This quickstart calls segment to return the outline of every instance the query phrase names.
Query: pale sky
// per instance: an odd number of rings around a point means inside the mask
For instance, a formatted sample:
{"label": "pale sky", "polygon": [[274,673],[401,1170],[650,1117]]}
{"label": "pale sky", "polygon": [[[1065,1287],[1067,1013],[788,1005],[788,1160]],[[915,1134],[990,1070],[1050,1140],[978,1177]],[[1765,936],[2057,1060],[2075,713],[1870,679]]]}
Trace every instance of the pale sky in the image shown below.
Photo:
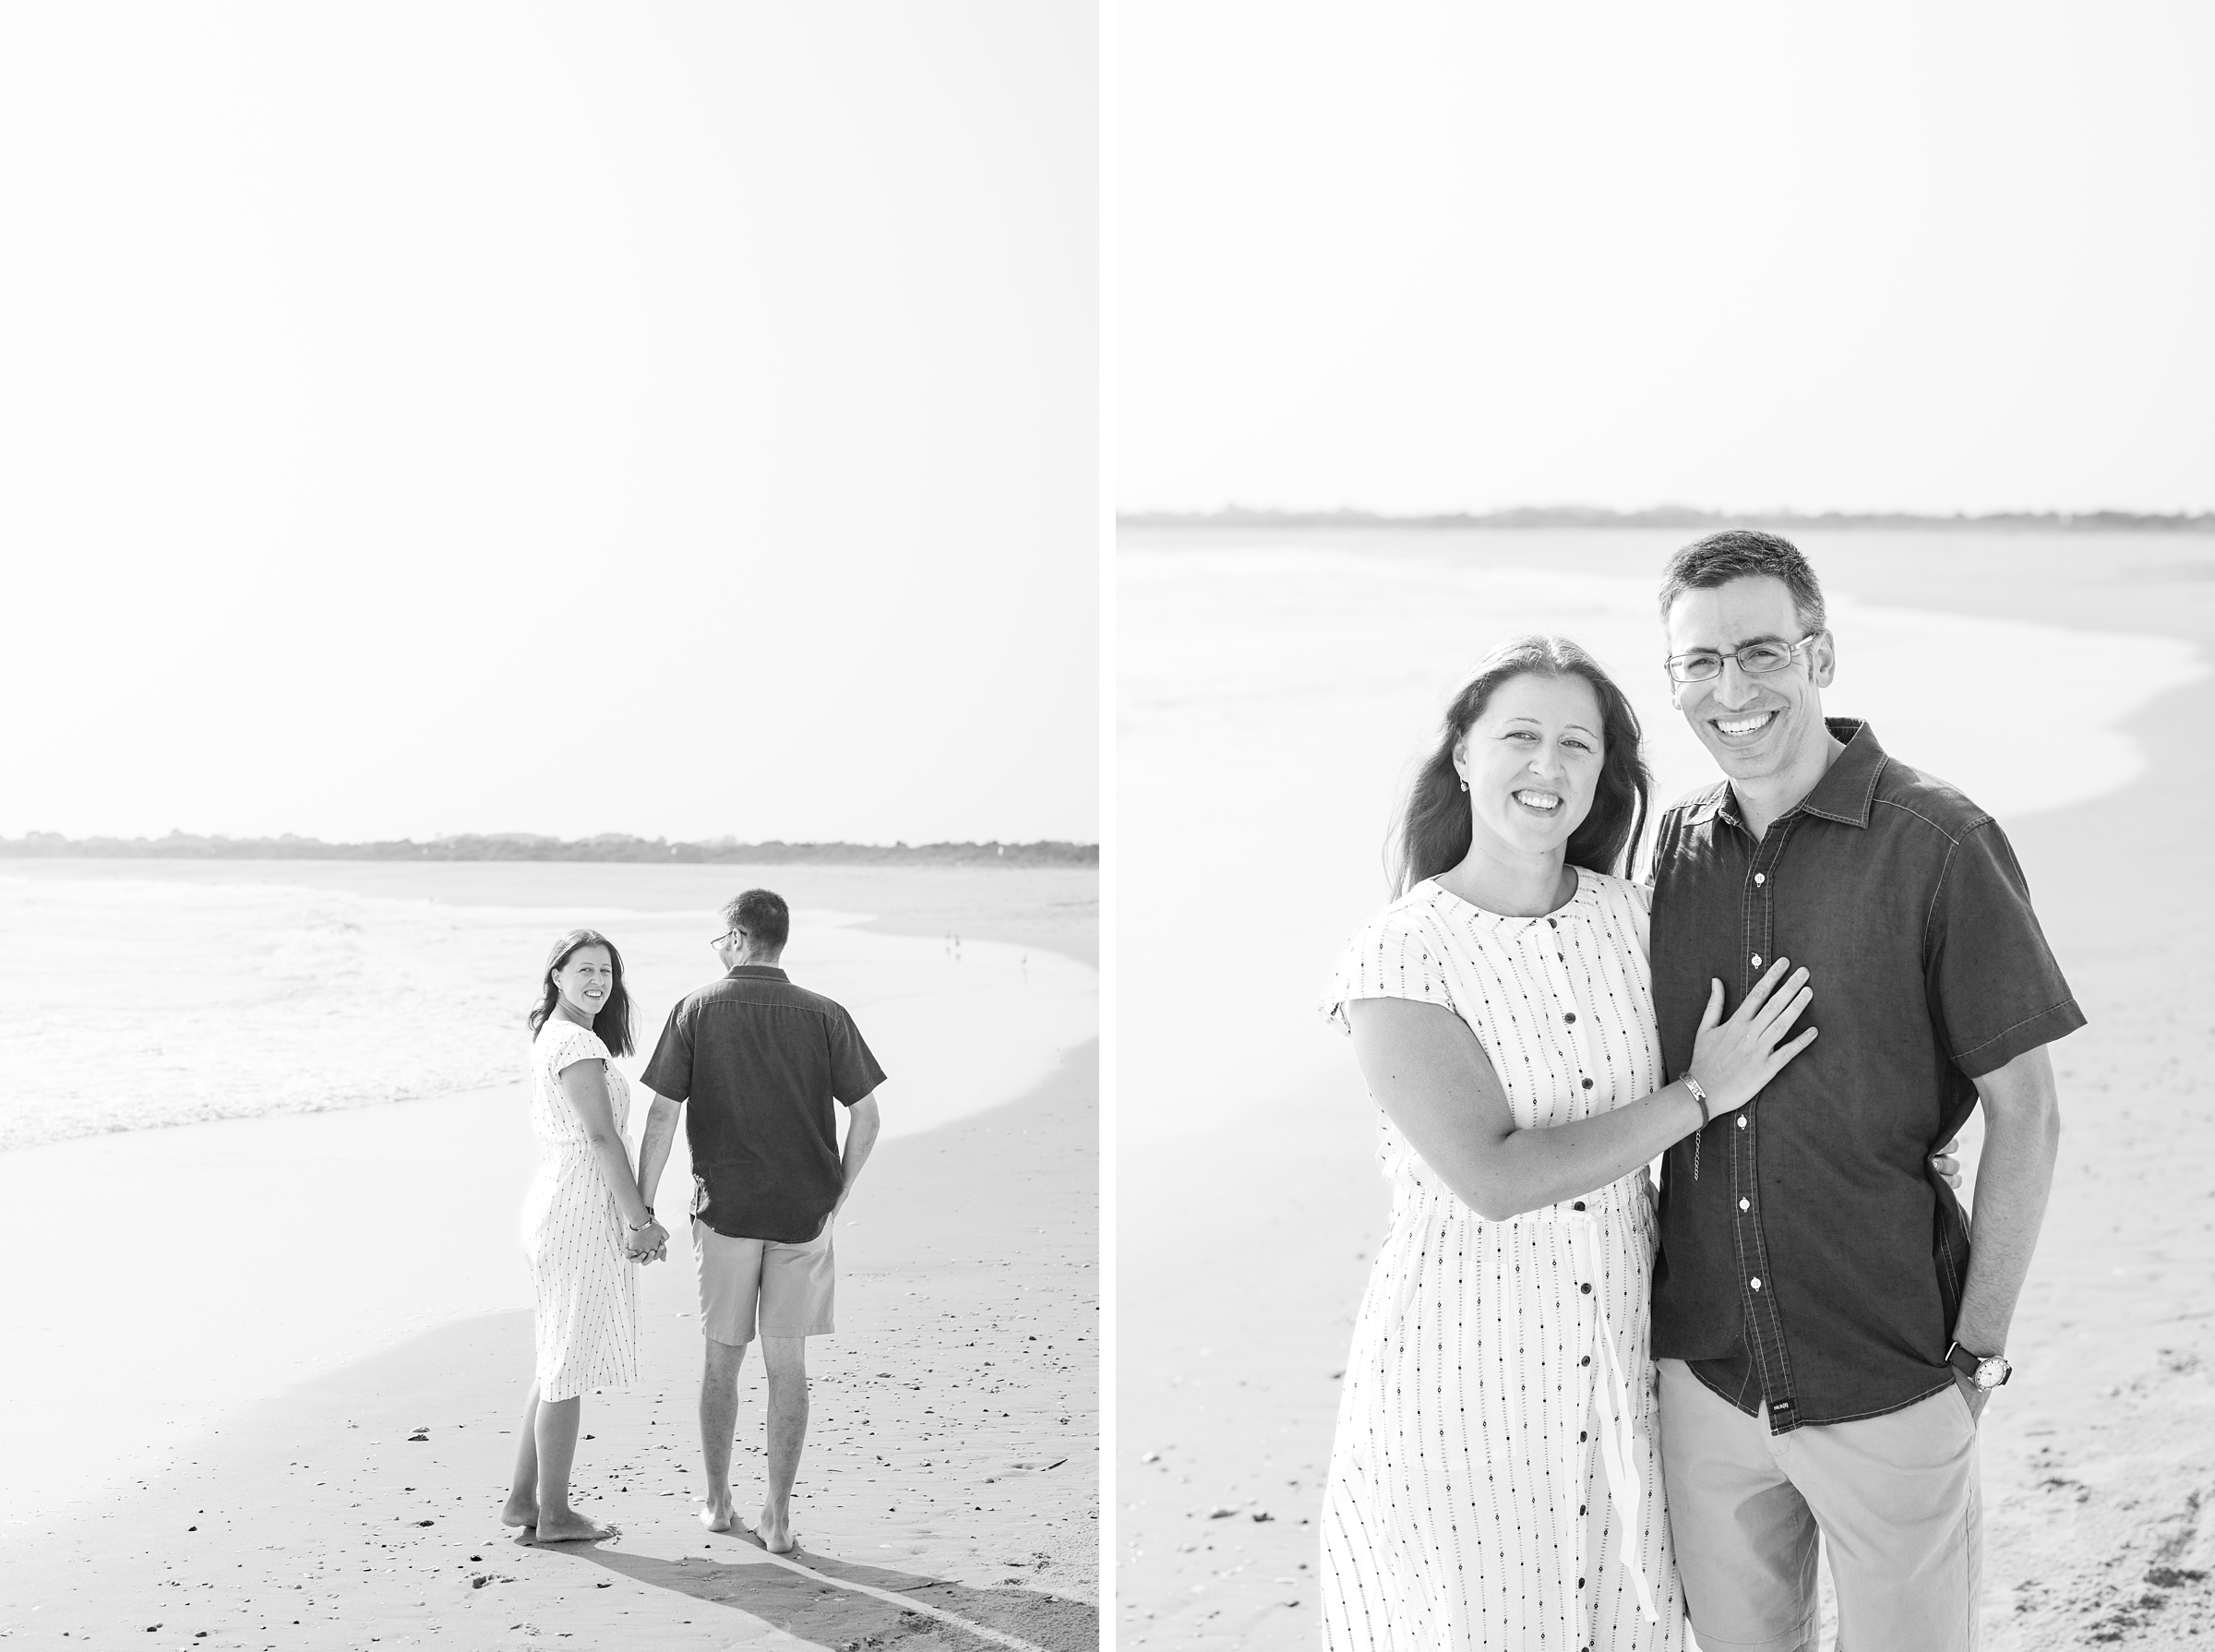
{"label": "pale sky", "polygon": [[1518,6],[1442,0],[1357,6],[1297,0],[1126,0],[1118,12],[1117,502],[1125,509],[1248,505],[1411,511],[1582,502],[1627,509],[1664,502],[1735,509],[2215,509],[2215,12],[2185,1],[2119,4]]}
{"label": "pale sky", "polygon": [[339,839],[497,830],[865,841],[1096,836],[1097,41],[1089,6],[957,0],[930,6],[91,4],[0,13],[0,482],[12,720],[0,832],[290,832]]}

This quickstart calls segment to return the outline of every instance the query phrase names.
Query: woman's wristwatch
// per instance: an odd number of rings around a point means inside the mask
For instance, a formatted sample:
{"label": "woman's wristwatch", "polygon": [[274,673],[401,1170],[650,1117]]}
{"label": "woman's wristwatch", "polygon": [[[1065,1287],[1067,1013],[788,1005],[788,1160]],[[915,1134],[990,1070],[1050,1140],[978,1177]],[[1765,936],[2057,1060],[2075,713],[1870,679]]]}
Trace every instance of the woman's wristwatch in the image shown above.
{"label": "woman's wristwatch", "polygon": [[1980,1392],[1987,1392],[2006,1383],[2013,1372],[2011,1364],[2003,1355],[1979,1356],[1970,1351],[1958,1342],[1951,1342],[1945,1357],[1945,1362],[1969,1379],[1970,1384]]}

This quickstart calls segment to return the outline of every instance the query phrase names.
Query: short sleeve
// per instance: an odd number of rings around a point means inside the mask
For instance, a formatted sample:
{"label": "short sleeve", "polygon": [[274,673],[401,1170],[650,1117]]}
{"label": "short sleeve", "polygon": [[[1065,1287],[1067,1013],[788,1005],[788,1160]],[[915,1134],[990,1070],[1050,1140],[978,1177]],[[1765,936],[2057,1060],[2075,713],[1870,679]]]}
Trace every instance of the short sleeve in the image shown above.
{"label": "short sleeve", "polygon": [[1971,1080],[1995,1071],[2022,1054],[2087,1024],[2047,944],[2030,903],[2025,878],[2007,840],[1997,824],[1988,820],[1970,831],[1955,848],[1930,915],[1926,977],[1933,1011],[1953,1063]]}
{"label": "short sleeve", "polygon": [[1344,952],[1318,1007],[1325,1021],[1343,1033],[1352,1033],[1345,1006],[1359,999],[1401,998],[1455,1010],[1442,955],[1431,940],[1418,914],[1395,906],[1356,934]]}
{"label": "short sleeve", "polygon": [[609,1060],[609,1053],[605,1045],[591,1028],[572,1024],[569,1029],[558,1036],[549,1055],[547,1071],[557,1076],[569,1067],[588,1059]]}
{"label": "short sleeve", "polygon": [[682,1000],[671,1011],[650,1061],[639,1083],[653,1093],[680,1103],[688,1099],[692,1086],[693,1054],[690,1024],[686,1014],[686,1004]]}
{"label": "short sleeve", "polygon": [[839,1102],[849,1106],[868,1095],[884,1082],[885,1075],[850,1016],[842,1011],[830,1021],[830,1056],[832,1094]]}

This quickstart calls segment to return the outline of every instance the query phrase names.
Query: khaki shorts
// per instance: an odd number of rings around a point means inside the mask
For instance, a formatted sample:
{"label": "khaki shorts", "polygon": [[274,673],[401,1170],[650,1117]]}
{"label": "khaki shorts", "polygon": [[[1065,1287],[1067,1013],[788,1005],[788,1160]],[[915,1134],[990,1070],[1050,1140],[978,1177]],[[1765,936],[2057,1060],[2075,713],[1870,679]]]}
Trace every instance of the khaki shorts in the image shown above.
{"label": "khaki shorts", "polygon": [[826,1219],[822,1232],[812,1241],[796,1244],[720,1235],[695,1217],[692,1228],[703,1335],[727,1345],[747,1345],[758,1333],[764,1337],[796,1337],[833,1332],[834,1264],[832,1237],[834,1218]]}
{"label": "khaki shorts", "polygon": [[1660,1359],[1659,1418],[1667,1508],[1688,1612],[1704,1652],[1783,1652],[1815,1646],[1817,1535],[1822,1535],[1838,1599],[1838,1642],[1847,1652],[1973,1652],[1978,1644],[1982,1534],[1974,1421],[1958,1384],[1883,1415],[1770,1435],[1766,1414],[1749,1418],[1711,1391],[1679,1359]]}

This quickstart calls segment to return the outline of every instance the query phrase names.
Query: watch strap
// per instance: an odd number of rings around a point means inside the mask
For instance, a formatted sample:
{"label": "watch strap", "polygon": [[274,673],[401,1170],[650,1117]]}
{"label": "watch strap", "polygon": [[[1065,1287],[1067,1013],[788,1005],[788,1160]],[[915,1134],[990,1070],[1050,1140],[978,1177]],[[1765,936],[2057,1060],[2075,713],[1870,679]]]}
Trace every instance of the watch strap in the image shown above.
{"label": "watch strap", "polygon": [[2012,1365],[2002,1356],[1979,1356],[1956,1341],[1949,1344],[1945,1362],[1966,1377],[1975,1385],[1979,1370],[1987,1359],[1998,1359],[2003,1372],[1997,1382],[1989,1386],[1995,1387],[2005,1384],[2012,1375]]}

